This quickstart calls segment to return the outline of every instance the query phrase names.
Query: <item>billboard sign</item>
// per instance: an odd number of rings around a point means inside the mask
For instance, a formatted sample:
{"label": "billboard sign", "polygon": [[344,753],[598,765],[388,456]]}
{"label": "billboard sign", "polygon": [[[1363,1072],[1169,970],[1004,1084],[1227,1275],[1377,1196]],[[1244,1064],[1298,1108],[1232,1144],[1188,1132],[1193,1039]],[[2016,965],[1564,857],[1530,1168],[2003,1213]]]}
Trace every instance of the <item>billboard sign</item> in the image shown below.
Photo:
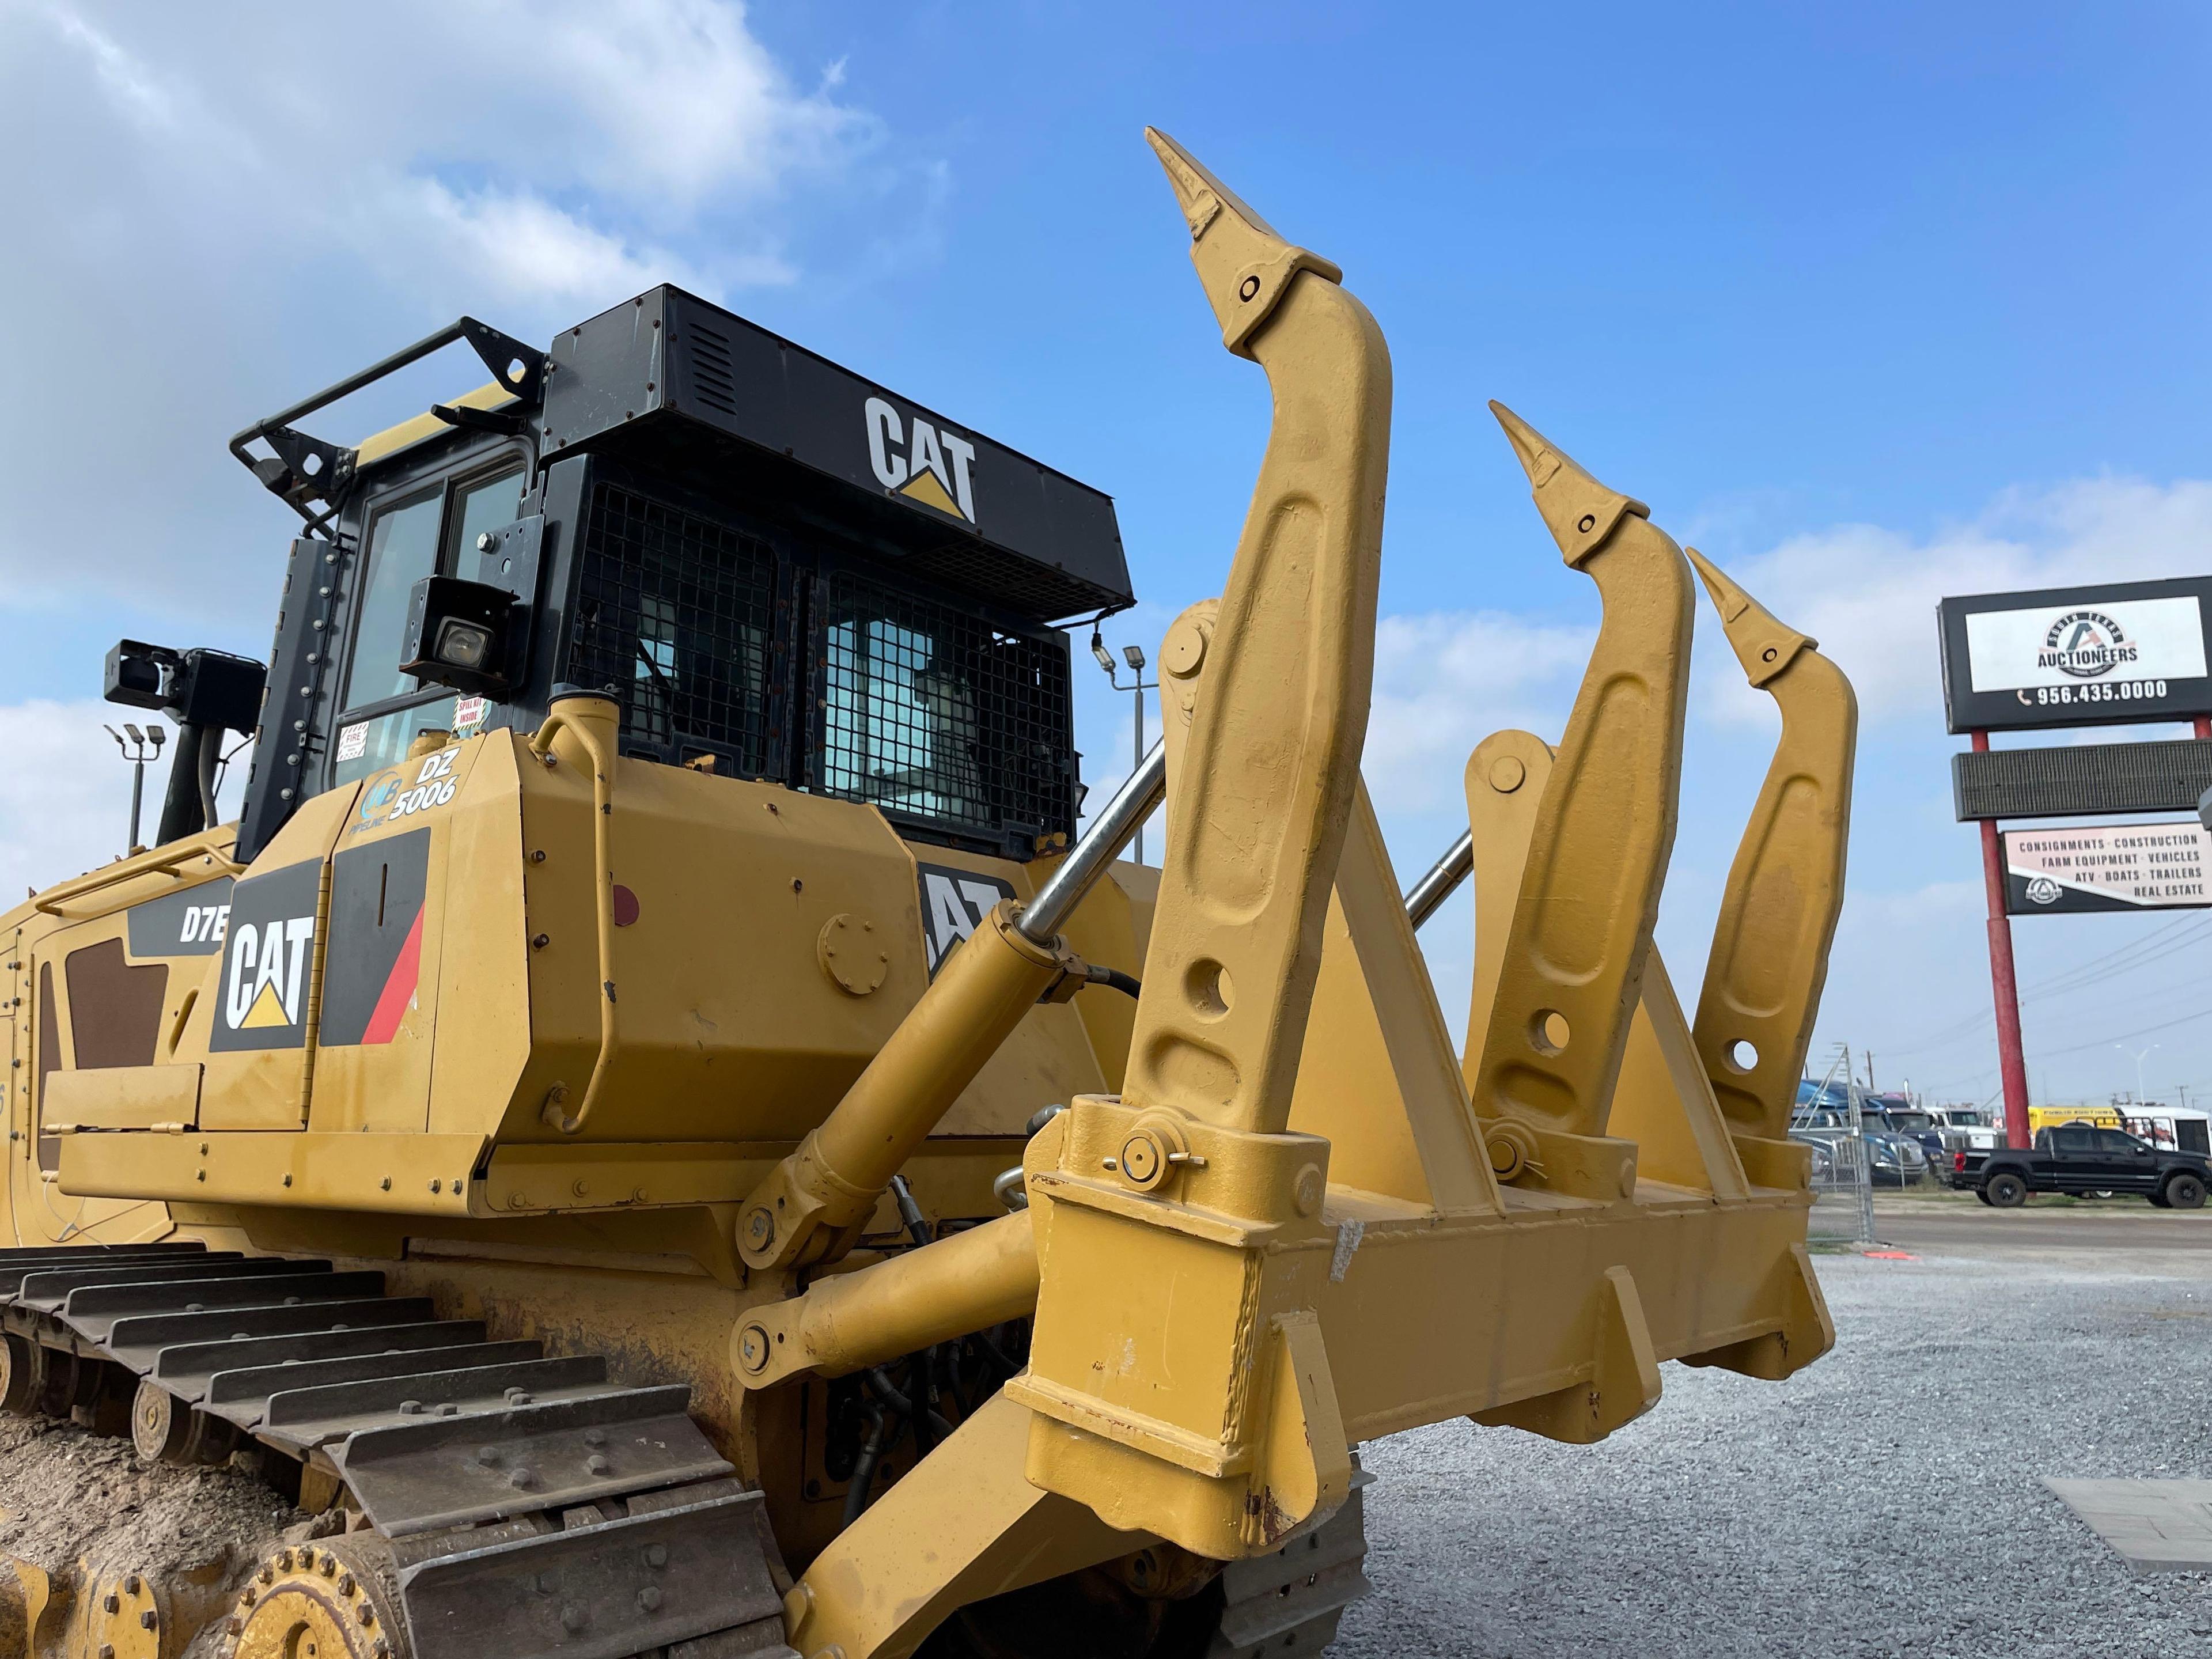
{"label": "billboard sign", "polygon": [[2205,872],[2212,858],[2212,833],[2196,820],[2008,830],[2002,832],[2008,914],[2020,915],[2212,907]]}
{"label": "billboard sign", "polygon": [[1938,607],[1948,731],[1954,733],[1978,730],[2019,729],[2187,720],[2212,711],[2212,650],[2208,650],[2208,623],[2212,623],[2212,576],[1945,599]]}
{"label": "billboard sign", "polygon": [[1951,756],[1956,815],[1960,821],[2050,817],[2140,815],[2196,810],[2212,786],[2212,743],[2185,739],[2008,748],[1958,753]]}

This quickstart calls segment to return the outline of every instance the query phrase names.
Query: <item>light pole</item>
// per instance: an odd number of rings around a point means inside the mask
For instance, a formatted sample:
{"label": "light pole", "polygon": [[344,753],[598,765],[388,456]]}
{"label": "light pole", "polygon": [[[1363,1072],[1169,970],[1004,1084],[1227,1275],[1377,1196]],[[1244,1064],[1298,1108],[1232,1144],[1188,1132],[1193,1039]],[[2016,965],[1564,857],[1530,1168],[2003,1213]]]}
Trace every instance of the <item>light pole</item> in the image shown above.
{"label": "light pole", "polygon": [[133,765],[128,851],[135,852],[139,847],[143,771],[148,762],[158,757],[166,737],[165,728],[152,725],[143,732],[135,725],[126,722],[120,734],[112,725],[104,726],[116,740],[125,758]]}
{"label": "light pole", "polygon": [[2128,1050],[2124,1044],[2115,1043],[2114,1047],[2124,1054],[2131,1054],[2135,1061],[2137,1073],[2138,1085],[2136,1098],[2139,1106],[2145,1102],[2143,1064],[2148,1054],[2156,1050],[2162,1045],[2154,1044],[2139,1052]]}
{"label": "light pole", "polygon": [[[1143,678],[1147,658],[1135,644],[1122,647],[1122,655],[1133,674],[1133,684],[1126,689],[1118,679],[1118,666],[1095,624],[1090,649],[1116,690],[1127,689],[1134,691],[1134,726],[1133,736],[1133,767],[1142,765],[1146,751],[1145,738],[1145,691],[1158,687],[1158,681],[1147,682]],[[1144,863],[1144,831],[1140,822],[1133,840],[1133,858],[1137,864]]]}

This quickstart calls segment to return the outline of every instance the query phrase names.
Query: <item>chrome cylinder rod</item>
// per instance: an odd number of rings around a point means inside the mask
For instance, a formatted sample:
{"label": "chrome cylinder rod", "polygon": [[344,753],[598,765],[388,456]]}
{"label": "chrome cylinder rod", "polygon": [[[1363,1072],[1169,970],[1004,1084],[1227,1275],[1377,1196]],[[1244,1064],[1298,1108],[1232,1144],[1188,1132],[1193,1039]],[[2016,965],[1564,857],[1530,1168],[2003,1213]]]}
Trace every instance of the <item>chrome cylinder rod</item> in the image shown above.
{"label": "chrome cylinder rod", "polygon": [[1472,872],[1472,832],[1463,832],[1437,863],[1405,894],[1404,902],[1412,924],[1417,930],[1456,890]]}
{"label": "chrome cylinder rod", "polygon": [[1082,898],[1166,795],[1164,744],[1156,743],[1097,817],[1091,830],[1054,870],[1013,925],[1024,937],[1039,945],[1051,940]]}

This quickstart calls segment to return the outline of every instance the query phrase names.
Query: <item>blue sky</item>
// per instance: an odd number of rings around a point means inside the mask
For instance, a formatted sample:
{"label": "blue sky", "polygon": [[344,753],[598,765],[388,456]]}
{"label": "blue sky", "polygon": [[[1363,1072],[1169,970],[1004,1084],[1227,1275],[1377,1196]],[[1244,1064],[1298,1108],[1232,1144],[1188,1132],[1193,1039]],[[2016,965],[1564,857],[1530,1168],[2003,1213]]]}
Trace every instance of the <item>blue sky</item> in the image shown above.
{"label": "blue sky", "polygon": [[[1866,714],[1849,907],[1819,1040],[1875,1049],[1877,1078],[1978,1100],[1995,1088],[1975,836],[1951,819],[1930,610],[1942,592],[2203,571],[2212,548],[2203,97],[2212,21],[2193,6],[1186,7],[959,4],[391,4],[362,17],[301,13],[280,31],[164,7],[0,0],[0,201],[15,252],[0,282],[18,328],[0,426],[0,562],[12,647],[0,661],[0,751],[52,782],[0,821],[0,880],[49,881],[93,857],[125,786],[96,728],[99,655],[122,632],[264,653],[287,519],[222,453],[229,431],[465,310],[537,337],[670,276],[1115,494],[1144,606],[1109,632],[1152,647],[1169,617],[1219,583],[1267,432],[1263,380],[1219,349],[1141,125],[1170,130],[1291,237],[1338,260],[1390,338],[1398,390],[1370,779],[1407,878],[1450,837],[1465,750],[1504,724],[1557,735],[1595,617],[1589,584],[1560,566],[1484,402],[1497,396],[1826,643],[1858,681]],[[2134,1083],[2137,1048],[2151,1089],[2212,1088],[2211,919],[2050,919],[2019,927],[2027,1017],[2039,1092],[2097,1097]],[[1679,844],[1660,935],[1679,983],[1695,985],[1724,872],[1772,735],[1703,613]],[[1110,783],[1127,748],[1127,708],[1079,657],[1093,780]],[[1447,1011],[1465,1000],[1465,901],[1425,934]],[[449,386],[433,373],[346,414],[363,430]]]}

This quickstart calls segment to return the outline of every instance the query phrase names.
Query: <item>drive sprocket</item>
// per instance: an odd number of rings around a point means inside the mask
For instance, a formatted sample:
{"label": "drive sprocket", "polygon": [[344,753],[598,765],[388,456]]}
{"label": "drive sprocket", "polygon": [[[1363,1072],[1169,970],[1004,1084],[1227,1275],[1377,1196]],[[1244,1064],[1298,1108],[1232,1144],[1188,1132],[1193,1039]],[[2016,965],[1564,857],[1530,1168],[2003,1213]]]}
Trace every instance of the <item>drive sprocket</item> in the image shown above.
{"label": "drive sprocket", "polygon": [[287,1547],[270,1555],[242,1592],[227,1627],[231,1659],[408,1659],[408,1649],[388,1549],[381,1539],[364,1534]]}

